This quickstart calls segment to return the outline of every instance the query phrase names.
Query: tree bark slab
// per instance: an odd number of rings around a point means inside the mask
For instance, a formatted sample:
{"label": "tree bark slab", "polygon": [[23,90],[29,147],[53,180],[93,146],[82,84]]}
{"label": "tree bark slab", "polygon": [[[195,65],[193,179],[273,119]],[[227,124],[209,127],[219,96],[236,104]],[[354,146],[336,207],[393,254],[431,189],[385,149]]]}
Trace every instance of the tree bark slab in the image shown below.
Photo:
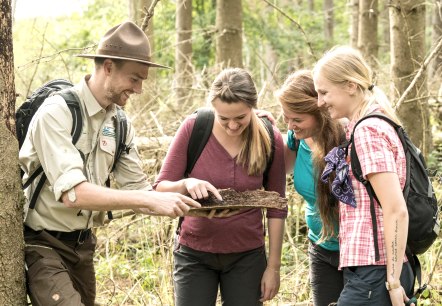
{"label": "tree bark slab", "polygon": [[229,188],[230,189],[220,189],[218,190],[224,201],[218,201],[213,194],[209,193],[209,197],[207,199],[197,200],[202,206],[201,208],[191,208],[188,214],[190,216],[206,216],[208,212],[213,209],[219,210],[230,209],[264,208],[286,209],[287,205],[287,198],[280,197],[279,193],[271,191],[258,190],[239,192]]}

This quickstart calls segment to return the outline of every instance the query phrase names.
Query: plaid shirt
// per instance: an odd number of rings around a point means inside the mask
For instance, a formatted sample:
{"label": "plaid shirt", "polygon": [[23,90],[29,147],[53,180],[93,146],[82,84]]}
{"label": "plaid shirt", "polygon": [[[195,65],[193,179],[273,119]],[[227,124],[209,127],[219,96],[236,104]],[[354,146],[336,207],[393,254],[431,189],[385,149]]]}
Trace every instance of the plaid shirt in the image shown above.
{"label": "plaid shirt", "polygon": [[[340,203],[340,229],[339,233],[340,251],[340,267],[375,265],[386,265],[386,253],[382,209],[375,199],[375,205],[376,217],[378,229],[378,245],[380,257],[379,261],[375,262],[375,253],[372,223],[370,212],[370,200],[367,191],[363,184],[358,181],[350,170],[350,175],[355,194],[357,205],[356,209],[346,204]],[[354,135],[354,143],[351,149],[356,148],[364,177],[371,173],[390,172],[394,172],[398,174],[402,189],[405,183],[406,171],[406,163],[404,151],[399,138],[393,127],[389,123],[378,118],[370,118],[358,125]],[[356,121],[349,122],[347,133],[347,138],[349,138]]]}

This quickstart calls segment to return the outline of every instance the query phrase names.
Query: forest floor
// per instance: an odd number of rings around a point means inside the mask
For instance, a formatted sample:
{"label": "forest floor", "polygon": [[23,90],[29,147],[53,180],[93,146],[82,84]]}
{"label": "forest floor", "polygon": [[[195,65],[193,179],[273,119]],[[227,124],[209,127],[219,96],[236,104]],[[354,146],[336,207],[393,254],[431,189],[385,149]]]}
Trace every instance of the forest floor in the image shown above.
{"label": "forest floor", "polygon": [[[177,220],[164,217],[154,217],[143,215],[132,215],[112,221],[108,226],[97,229],[98,242],[97,251],[95,258],[97,279],[97,301],[102,305],[174,305],[173,296],[173,283],[172,272],[174,239]],[[286,229],[284,237],[281,273],[281,286],[278,294],[272,301],[264,303],[267,306],[280,306],[311,305],[308,265],[308,246],[307,231],[304,219],[304,203],[294,191],[288,178],[287,194],[289,213],[286,223]],[[420,256],[424,282],[429,282],[429,289],[424,293],[425,299],[421,299],[419,305],[435,305],[442,306],[442,261],[441,257],[442,239],[439,238],[429,251]],[[146,173],[150,173],[152,182],[159,168],[158,162],[163,158],[164,150],[158,150],[153,155],[147,151],[141,150],[141,154],[146,162]],[[437,183],[438,194],[442,195],[442,183]]]}

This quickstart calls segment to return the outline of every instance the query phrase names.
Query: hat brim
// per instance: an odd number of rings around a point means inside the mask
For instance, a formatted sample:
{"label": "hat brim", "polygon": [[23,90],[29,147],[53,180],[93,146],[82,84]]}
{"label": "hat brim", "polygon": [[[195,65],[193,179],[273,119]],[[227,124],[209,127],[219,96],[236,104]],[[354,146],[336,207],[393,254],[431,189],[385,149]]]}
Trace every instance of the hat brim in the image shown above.
{"label": "hat brim", "polygon": [[105,55],[85,54],[78,54],[75,56],[79,57],[92,59],[97,58],[101,58],[120,59],[125,60],[138,62],[141,63],[146,64],[150,67],[172,69],[171,67],[166,66],[158,64],[148,61],[140,59],[132,58],[117,56]]}

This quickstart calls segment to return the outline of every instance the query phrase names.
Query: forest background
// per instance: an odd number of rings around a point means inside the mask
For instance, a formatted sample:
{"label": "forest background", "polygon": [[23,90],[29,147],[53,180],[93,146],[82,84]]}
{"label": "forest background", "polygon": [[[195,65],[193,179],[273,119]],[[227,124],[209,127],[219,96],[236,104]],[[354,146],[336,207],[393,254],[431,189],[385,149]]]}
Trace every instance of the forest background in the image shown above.
{"label": "forest background", "polygon": [[[130,0],[124,1],[102,0],[81,0],[81,9],[71,12],[60,10],[57,15],[14,19],[14,9],[18,1],[12,1],[12,25],[16,104],[17,108],[32,91],[47,81],[56,78],[65,78],[77,82],[92,69],[92,61],[76,58],[75,54],[93,51],[99,39],[108,28],[130,18],[140,26],[153,2],[155,10],[146,30],[151,39],[154,60],[174,68],[170,70],[151,70],[149,78],[144,85],[142,94],[131,99],[126,109],[137,131],[139,150],[144,160],[145,170],[151,181],[155,179],[171,138],[184,118],[198,108],[205,105],[205,96],[214,76],[225,66],[242,66],[249,70],[254,78],[259,92],[259,107],[272,112],[281,131],[286,132],[279,108],[273,94],[289,73],[298,69],[311,68],[319,57],[332,46],[345,44],[360,48],[369,60],[376,74],[376,84],[389,93],[409,133],[426,155],[439,199],[441,198],[442,148],[442,106],[441,65],[442,9],[440,0],[429,1],[301,0],[212,0],[174,1]],[[98,295],[97,302],[103,305],[173,305],[172,266],[172,252],[176,220],[139,215],[130,215],[117,219],[104,228],[97,229],[99,240],[95,261],[96,265]],[[286,225],[281,273],[281,288],[277,297],[265,305],[309,305],[311,301],[309,284],[306,228],[304,220],[303,202],[295,192],[288,177],[287,195],[289,202],[289,215]],[[439,260],[442,242],[439,238],[429,251],[420,257],[423,267],[423,280],[430,284],[421,301],[421,305],[442,305],[442,265]],[[3,291],[0,285],[0,302]]]}

